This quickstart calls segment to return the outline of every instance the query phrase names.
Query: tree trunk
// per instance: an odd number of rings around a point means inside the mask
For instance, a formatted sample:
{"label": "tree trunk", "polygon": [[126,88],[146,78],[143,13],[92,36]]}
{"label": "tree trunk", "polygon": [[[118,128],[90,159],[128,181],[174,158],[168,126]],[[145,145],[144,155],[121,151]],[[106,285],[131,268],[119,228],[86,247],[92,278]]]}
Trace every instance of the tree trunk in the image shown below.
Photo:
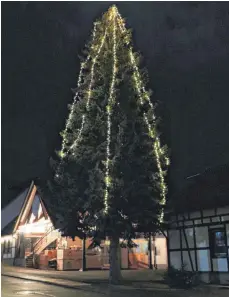
{"label": "tree trunk", "polygon": [[149,235],[148,246],[149,260],[149,269],[153,269],[152,260],[152,245],[151,232]]}
{"label": "tree trunk", "polygon": [[157,261],[156,255],[157,257],[157,252],[156,245],[155,236],[153,236],[153,240],[154,254],[154,267],[157,271],[157,264],[156,259]]}
{"label": "tree trunk", "polygon": [[84,271],[86,271],[86,237],[85,235],[82,241],[82,266],[81,270]]}
{"label": "tree trunk", "polygon": [[120,252],[119,237],[115,236],[111,236],[113,237],[110,237],[110,256],[109,254],[110,262],[110,269],[109,280],[111,284],[119,284],[122,278],[121,273],[121,261]]}

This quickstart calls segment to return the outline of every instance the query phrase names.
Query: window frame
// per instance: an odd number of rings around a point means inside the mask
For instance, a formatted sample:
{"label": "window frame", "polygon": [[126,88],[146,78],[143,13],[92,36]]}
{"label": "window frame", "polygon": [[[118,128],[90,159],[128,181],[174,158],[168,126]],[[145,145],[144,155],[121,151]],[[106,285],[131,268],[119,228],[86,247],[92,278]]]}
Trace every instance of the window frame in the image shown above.
{"label": "window frame", "polygon": [[[209,232],[209,244],[211,256],[212,259],[222,259],[227,258],[227,238],[226,231],[224,227],[217,227],[219,228],[210,229]],[[223,234],[224,246],[225,252],[220,254],[221,253],[217,253],[216,248],[217,248],[216,243],[216,233],[218,232],[222,232]]]}

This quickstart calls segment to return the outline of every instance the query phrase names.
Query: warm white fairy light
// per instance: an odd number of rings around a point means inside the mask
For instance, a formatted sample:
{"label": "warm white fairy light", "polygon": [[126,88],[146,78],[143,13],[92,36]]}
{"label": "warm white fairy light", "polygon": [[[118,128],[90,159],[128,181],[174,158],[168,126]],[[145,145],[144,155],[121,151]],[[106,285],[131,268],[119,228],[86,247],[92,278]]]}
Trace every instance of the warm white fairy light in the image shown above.
{"label": "warm white fairy light", "polygon": [[114,90],[115,85],[117,68],[117,58],[116,47],[117,49],[116,40],[116,28],[117,8],[113,5],[110,12],[110,16],[113,20],[113,68],[112,77],[109,94],[108,103],[106,108],[107,114],[107,142],[106,153],[107,157],[105,165],[106,166],[105,179],[105,186],[104,203],[105,209],[104,207],[104,211],[107,215],[108,211],[109,188],[110,187],[111,179],[109,174],[110,154],[111,131],[111,122],[112,106],[115,100],[114,96],[115,88]]}
{"label": "warm white fairy light", "polygon": [[85,122],[85,116],[86,118],[85,114],[83,114],[82,119],[81,125],[76,139],[73,144],[70,148],[69,151],[75,147],[78,143],[81,137],[83,130]]}
{"label": "warm white fairy light", "polygon": [[[160,146],[160,140],[156,133],[156,127],[152,128],[152,126],[150,123],[146,113],[144,112],[143,114],[144,120],[148,128],[149,133],[150,137],[154,139],[154,141],[153,148],[156,160],[158,170],[160,178],[161,192],[161,193],[162,198],[160,202],[163,207],[166,203],[166,188],[163,170],[162,171],[162,166],[160,158],[161,147]],[[152,110],[154,110],[154,108],[153,104],[150,99],[149,95],[145,92],[145,88],[143,85],[137,65],[133,52],[132,48],[130,48],[129,51],[129,55],[132,66],[134,70],[133,77],[135,83],[135,87],[137,91],[141,106],[142,105],[144,104],[143,94],[144,92],[144,97],[148,102]],[[124,33],[127,32],[123,21],[120,14],[118,12],[118,22],[119,28],[123,34]],[[160,222],[162,222],[164,217],[164,211],[162,211],[159,218]],[[166,156],[165,162],[166,160],[166,165],[169,165],[169,160]],[[154,121],[156,118],[155,114],[154,115],[154,112],[152,116]]]}
{"label": "warm white fairy light", "polygon": [[[117,47],[116,40],[117,25],[123,34],[127,33],[124,22],[115,6],[113,6],[108,13],[108,17],[111,22],[113,19],[113,69],[111,83],[109,91],[108,103],[106,107],[107,117],[107,144],[106,151],[105,174],[105,182],[104,205],[104,211],[107,215],[109,204],[108,202],[109,198],[109,189],[111,185],[110,168],[110,161],[111,163],[110,154],[111,132],[111,123],[112,109],[115,99],[115,87],[117,67],[117,56],[116,51]],[[160,178],[161,192],[162,199],[160,203],[164,206],[166,202],[166,188],[163,169],[162,171],[161,157],[163,154],[160,143],[160,140],[157,134],[155,124],[150,124],[150,122],[146,112],[144,112],[143,117],[149,132],[150,137],[154,140],[153,149]],[[133,77],[134,83],[139,99],[141,105],[143,105],[145,100],[147,100],[153,112],[152,116],[154,121],[156,118],[154,112],[154,107],[147,92],[146,92],[138,69],[136,60],[134,56],[132,48],[130,48],[128,53],[133,69]],[[90,81],[87,93],[86,106],[88,112],[92,95],[92,88],[94,80],[94,71],[96,63],[104,43],[106,36],[106,31],[101,41],[101,43],[95,56],[92,60],[92,63],[90,77]],[[67,153],[79,144],[84,127],[86,118],[86,114],[83,114],[80,128],[76,139],[70,148]],[[73,116],[74,106],[78,95],[76,92],[68,121],[66,124],[65,133],[69,126]],[[82,78],[82,74],[85,64],[90,60],[89,55],[85,62],[81,64],[81,67],[78,82],[78,86],[80,86]],[[64,149],[66,149],[66,144],[64,138],[63,141],[61,155],[64,156]],[[127,44],[129,44],[128,35],[124,35],[124,39]],[[164,212],[162,211],[160,215],[160,221],[163,221]],[[96,32],[96,24],[93,33],[93,38],[95,38]],[[165,160],[167,166],[169,161],[169,160],[166,156]],[[97,47],[93,46],[91,47],[94,49]]]}
{"label": "warm white fairy light", "polygon": [[[92,94],[92,87],[94,79],[94,71],[96,62],[102,49],[106,38],[107,32],[107,30],[106,29],[100,45],[97,52],[96,56],[93,58],[92,63],[90,78],[90,81],[87,93],[86,109],[87,111],[89,110],[90,102]],[[82,134],[84,127],[86,115],[84,114],[83,113],[82,118],[81,126],[80,128],[76,139],[72,145],[69,149],[69,151],[76,147],[78,144]]]}
{"label": "warm white fairy light", "polygon": [[[162,166],[160,158],[160,142],[159,138],[154,131],[155,129],[156,128],[152,129],[152,127],[150,123],[146,113],[144,111],[144,118],[146,125],[147,125],[150,137],[154,139],[154,142],[153,147],[156,160],[157,166],[159,173],[161,189],[161,195],[162,199],[160,202],[163,207],[166,203],[166,188],[163,170],[162,171]],[[141,89],[144,90],[142,87],[142,83],[139,72],[133,53],[132,49],[130,49],[129,52],[130,60],[133,67],[134,71],[133,75],[135,83],[135,87],[137,91],[139,99],[140,99],[140,104],[143,105],[144,101],[142,95]],[[160,222],[162,222],[164,217],[164,211],[162,211],[159,218]],[[152,104],[150,104],[150,105],[153,110],[153,105],[150,101],[150,99],[147,94],[148,100],[147,101]],[[155,115],[153,115],[153,119],[156,119]]]}
{"label": "warm white fairy light", "polygon": [[[90,59],[90,55],[89,53],[85,61],[81,63],[79,75],[77,83],[77,90],[73,99],[73,102],[71,106],[70,111],[69,118],[67,119],[65,128],[64,133],[65,134],[68,128],[69,128],[72,121],[74,110],[75,104],[77,100],[79,87],[81,86],[82,82],[82,76],[84,68],[87,64]],[[66,148],[66,141],[64,137],[63,138],[62,143],[62,147],[61,151],[60,156],[64,156],[64,151]],[[94,27],[92,35],[92,42],[93,44],[96,35],[96,31],[97,23],[94,23]],[[83,124],[83,116],[82,118],[82,122]],[[80,125],[82,126],[82,124]]]}
{"label": "warm white fairy light", "polygon": [[[88,94],[86,105],[87,110],[89,109],[91,94],[92,85],[94,77],[94,72],[95,64],[103,47],[104,43],[107,33],[107,29],[106,29],[100,45],[96,54],[92,61],[92,64],[90,76],[90,80]],[[83,114],[81,123],[76,140],[74,142],[67,151],[66,155],[67,153],[68,155],[69,151],[76,147],[78,144],[82,134],[84,128],[86,116],[87,115]],[[63,157],[65,156],[64,150],[66,149],[66,141],[64,137],[63,138],[62,148],[60,154],[61,160],[58,166],[56,176],[58,179],[59,175],[59,170],[61,165],[63,161]],[[81,62],[81,67],[78,80],[77,88],[78,90],[81,85],[82,81],[82,73],[84,69],[84,67],[91,57],[92,56],[88,55],[86,61],[82,63]],[[68,128],[69,128],[70,122],[72,118],[74,110],[74,108],[78,94],[77,92],[74,97],[74,99],[73,104],[72,104],[69,118],[66,124],[66,127],[64,132],[65,134]],[[97,23],[95,23],[93,34],[92,42],[94,41],[96,34],[96,29]]]}
{"label": "warm white fairy light", "polygon": [[[156,159],[157,167],[159,172],[161,188],[161,193],[162,199],[160,202],[163,207],[166,203],[166,188],[163,171],[162,172],[162,167],[160,159],[160,142],[159,138],[156,134],[155,136],[154,130],[150,124],[146,113],[144,111],[144,118],[146,125],[147,125],[150,137],[154,139],[154,145],[153,143],[154,152]],[[140,104],[143,105],[143,101],[141,89],[142,83],[140,77],[140,76],[132,50],[133,49],[130,49],[129,54],[132,65],[134,69],[134,73],[133,75],[135,83],[135,85],[140,100]],[[159,218],[160,222],[164,221],[163,220],[164,215],[164,211],[162,211]],[[152,109],[154,105],[150,102],[150,98],[148,98],[148,100],[151,104],[150,105]],[[153,115],[153,119],[156,119],[155,115]]]}

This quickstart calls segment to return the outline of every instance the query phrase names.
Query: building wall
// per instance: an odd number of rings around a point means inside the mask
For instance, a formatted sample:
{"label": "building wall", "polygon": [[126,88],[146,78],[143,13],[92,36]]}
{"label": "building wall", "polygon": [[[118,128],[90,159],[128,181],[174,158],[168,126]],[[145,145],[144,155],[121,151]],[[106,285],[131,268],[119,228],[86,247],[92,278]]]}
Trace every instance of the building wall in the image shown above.
{"label": "building wall", "polygon": [[[135,239],[133,240],[138,246],[129,250],[129,260],[130,268],[148,268],[149,266],[149,258],[148,243],[148,239],[142,238],[138,238],[140,239]],[[157,235],[154,242],[152,238],[152,263],[153,265],[157,265],[158,269],[163,269],[167,268],[167,247],[166,238],[163,236]]]}
{"label": "building wall", "polygon": [[[203,210],[202,212],[194,212],[187,214],[179,215],[173,218],[170,229],[168,232],[169,240],[169,254],[170,264],[176,268],[181,268],[182,265],[186,265],[186,270],[191,270],[198,271],[202,273],[222,273],[228,273],[229,271],[229,207]],[[216,257],[213,252],[213,246],[211,236],[212,232],[216,232],[218,230],[225,232],[225,242],[227,247],[225,250],[227,254],[226,255]]]}
{"label": "building wall", "polygon": [[14,264],[15,266],[24,267],[26,266],[26,262],[25,258],[17,258],[14,260]]}
{"label": "building wall", "polygon": [[[149,268],[149,263],[148,240],[144,238],[140,238],[132,240],[138,245],[136,248],[128,249],[121,249],[122,254],[127,256],[122,256],[122,262],[123,268]],[[109,264],[109,241],[104,242],[102,250],[98,248],[99,249],[93,249],[87,250],[88,247],[91,243],[91,239],[86,239],[86,251],[87,262],[88,268],[93,268],[96,266],[101,266],[102,262],[105,266]],[[165,236],[159,235],[155,237],[155,242],[152,238],[152,265],[156,264],[159,269],[163,269],[167,268],[167,248]],[[57,245],[59,249],[70,249],[74,252],[78,251],[81,258],[82,254],[82,240],[76,237],[74,241],[70,238],[60,238]],[[155,256],[154,244],[155,244],[157,252]],[[65,255],[63,261],[68,260]]]}
{"label": "building wall", "polygon": [[15,252],[16,240],[13,236],[9,235],[10,236],[3,236],[1,239],[1,253],[2,261],[6,263],[7,262],[11,262],[10,259],[14,259],[15,255]]}

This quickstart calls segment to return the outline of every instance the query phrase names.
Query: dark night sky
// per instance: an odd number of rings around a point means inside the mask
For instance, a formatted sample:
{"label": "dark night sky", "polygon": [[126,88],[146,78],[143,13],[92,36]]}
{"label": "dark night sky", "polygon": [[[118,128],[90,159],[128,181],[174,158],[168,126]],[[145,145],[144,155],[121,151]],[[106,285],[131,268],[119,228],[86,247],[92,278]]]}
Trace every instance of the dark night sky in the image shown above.
{"label": "dark night sky", "polygon": [[[229,3],[225,2],[182,2],[119,2],[118,7],[120,12],[127,20],[127,25],[133,28],[136,49],[141,51],[150,75],[150,86],[154,91],[154,99],[159,100],[166,128],[164,132],[172,152],[171,178],[174,190],[184,185],[185,178],[208,167],[229,162],[229,28]],[[48,158],[58,146],[60,141],[59,132],[63,127],[67,112],[67,104],[71,102],[72,96],[70,89],[75,87],[79,68],[78,56],[89,36],[93,21],[100,16],[113,2],[2,2],[2,195],[3,205],[14,194],[8,187],[20,185],[35,177],[47,178],[48,174]]]}

